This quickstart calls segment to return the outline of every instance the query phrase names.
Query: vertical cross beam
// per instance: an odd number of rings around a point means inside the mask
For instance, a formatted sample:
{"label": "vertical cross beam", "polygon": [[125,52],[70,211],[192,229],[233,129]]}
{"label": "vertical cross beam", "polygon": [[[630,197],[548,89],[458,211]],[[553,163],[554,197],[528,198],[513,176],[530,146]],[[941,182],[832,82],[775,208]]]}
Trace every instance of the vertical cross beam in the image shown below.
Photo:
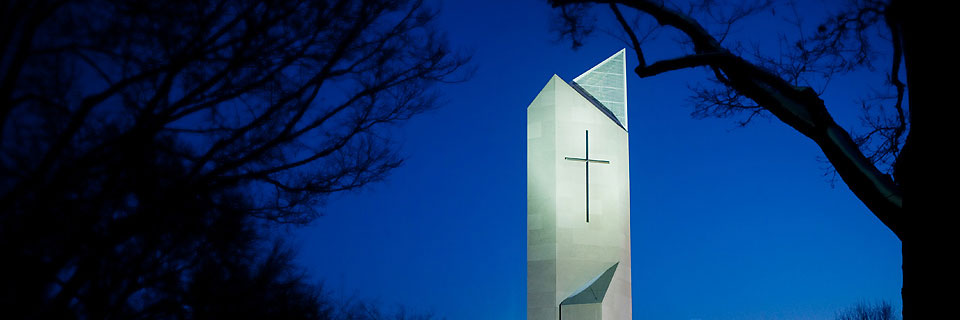
{"label": "vertical cross beam", "polygon": [[565,160],[577,161],[581,161],[585,163],[585,169],[586,177],[585,175],[586,187],[586,222],[589,223],[589,163],[609,164],[611,162],[607,160],[591,159],[589,157],[589,134],[588,130],[585,130],[586,145],[585,148],[585,158],[569,157],[565,157]]}

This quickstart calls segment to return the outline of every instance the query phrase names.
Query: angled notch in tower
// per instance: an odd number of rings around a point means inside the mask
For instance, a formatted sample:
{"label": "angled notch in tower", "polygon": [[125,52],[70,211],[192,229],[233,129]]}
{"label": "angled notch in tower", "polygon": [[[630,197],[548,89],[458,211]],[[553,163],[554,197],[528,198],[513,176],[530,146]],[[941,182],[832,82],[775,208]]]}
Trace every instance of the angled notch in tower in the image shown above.
{"label": "angled notch in tower", "polygon": [[602,273],[598,275],[560,303],[562,305],[591,304],[597,303],[598,304],[603,302],[603,299],[608,289],[619,262],[617,262]]}
{"label": "angled notch in tower", "polygon": [[627,130],[626,72],[626,68],[625,49],[623,49],[572,80],[611,112],[617,121]]}

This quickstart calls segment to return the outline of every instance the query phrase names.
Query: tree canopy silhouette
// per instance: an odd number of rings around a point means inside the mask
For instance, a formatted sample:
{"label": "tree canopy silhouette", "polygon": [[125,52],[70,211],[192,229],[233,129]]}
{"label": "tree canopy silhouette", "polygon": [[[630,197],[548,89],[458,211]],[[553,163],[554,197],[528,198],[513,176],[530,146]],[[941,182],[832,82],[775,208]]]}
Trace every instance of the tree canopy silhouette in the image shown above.
{"label": "tree canopy silhouette", "polygon": [[402,163],[390,140],[390,126],[436,106],[435,83],[463,80],[466,58],[452,51],[432,25],[436,13],[417,0],[241,1],[92,1],[8,1],[2,6],[0,40],[3,50],[0,74],[0,248],[7,253],[0,280],[4,309],[24,317],[131,318],[224,318],[232,315],[266,318],[328,318],[316,287],[305,285],[283,246],[273,247],[261,228],[264,223],[307,223],[320,214],[318,210],[328,196],[379,180]]}
{"label": "tree canopy silhouette", "polygon": [[835,320],[894,320],[898,319],[892,306],[886,301],[882,301],[875,304],[873,304],[862,302],[850,308],[845,309],[837,313]]}
{"label": "tree canopy silhouette", "polygon": [[[786,35],[775,53],[746,52],[742,46],[723,44],[734,24],[746,17],[771,8],[772,1],[758,1],[754,4],[737,4],[708,1],[673,2],[650,0],[550,0],[559,11],[557,33],[579,47],[597,24],[593,15],[603,10],[624,34],[639,63],[634,73],[643,78],[688,68],[706,68],[716,85],[694,88],[695,115],[720,117],[744,115],[743,125],[756,115],[770,114],[817,144],[838,175],[867,208],[901,240],[903,257],[903,312],[905,320],[948,313],[949,300],[936,291],[947,279],[955,279],[955,264],[947,260],[950,226],[936,218],[942,208],[953,207],[945,191],[928,182],[938,180],[950,165],[940,155],[934,139],[947,136],[945,126],[935,124],[938,104],[951,100],[948,89],[937,86],[937,62],[951,59],[935,56],[938,44],[927,36],[946,30],[944,13],[916,2],[895,0],[856,0],[815,28]],[[822,78],[871,67],[873,59],[871,43],[878,39],[891,51],[886,77],[894,92],[885,104],[864,104],[869,113],[864,118],[869,130],[861,135],[853,135],[836,123],[813,83],[824,83]],[[688,54],[657,61],[647,61],[643,51],[646,32],[636,22],[649,18],[659,26],[680,32]],[[871,37],[870,32],[882,32],[882,37]]]}

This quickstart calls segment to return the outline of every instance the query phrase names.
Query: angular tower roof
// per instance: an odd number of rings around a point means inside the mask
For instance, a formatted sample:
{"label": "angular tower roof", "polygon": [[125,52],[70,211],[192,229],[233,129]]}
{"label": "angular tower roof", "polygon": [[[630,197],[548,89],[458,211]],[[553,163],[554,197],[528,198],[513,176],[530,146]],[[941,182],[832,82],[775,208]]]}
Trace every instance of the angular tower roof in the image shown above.
{"label": "angular tower roof", "polygon": [[588,97],[598,102],[612,114],[608,114],[611,118],[625,129],[627,129],[626,71],[625,49],[623,49],[613,55],[577,77],[572,81],[571,85],[582,93],[586,93]]}

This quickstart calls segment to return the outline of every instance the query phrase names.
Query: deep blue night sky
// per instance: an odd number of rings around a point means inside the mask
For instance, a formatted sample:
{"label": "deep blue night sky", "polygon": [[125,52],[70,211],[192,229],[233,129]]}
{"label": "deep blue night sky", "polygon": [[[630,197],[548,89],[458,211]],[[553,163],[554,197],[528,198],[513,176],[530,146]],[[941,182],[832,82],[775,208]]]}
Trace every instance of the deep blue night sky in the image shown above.
{"label": "deep blue night sky", "polygon": [[[687,70],[644,79],[628,73],[634,317],[638,319],[831,319],[837,310],[862,302],[886,300],[900,306],[900,241],[880,223],[838,178],[833,184],[818,146],[774,118],[759,119],[742,129],[731,119],[692,119],[688,86],[708,78],[704,70]],[[291,242],[301,249],[298,263],[339,296],[371,299],[389,306],[399,305],[453,319],[525,319],[526,234],[525,109],[553,73],[568,81],[625,46],[621,41],[599,31],[576,51],[550,31],[551,8],[541,1],[442,2],[438,27],[450,37],[453,46],[472,52],[476,73],[468,82],[442,87],[444,106],[412,120],[396,130],[406,162],[385,181],[356,192],[332,198],[324,210],[325,216],[293,232]],[[832,81],[822,96],[839,124],[852,129],[859,125],[857,99],[869,94],[868,87],[883,85],[883,74],[856,74]],[[735,31],[740,39],[768,48],[774,44],[786,12],[770,12],[746,22]],[[665,33],[646,47],[648,61],[676,56],[675,33]],[[814,26],[829,2],[809,1],[798,11]],[[628,72],[636,66],[635,52],[627,50]]]}

